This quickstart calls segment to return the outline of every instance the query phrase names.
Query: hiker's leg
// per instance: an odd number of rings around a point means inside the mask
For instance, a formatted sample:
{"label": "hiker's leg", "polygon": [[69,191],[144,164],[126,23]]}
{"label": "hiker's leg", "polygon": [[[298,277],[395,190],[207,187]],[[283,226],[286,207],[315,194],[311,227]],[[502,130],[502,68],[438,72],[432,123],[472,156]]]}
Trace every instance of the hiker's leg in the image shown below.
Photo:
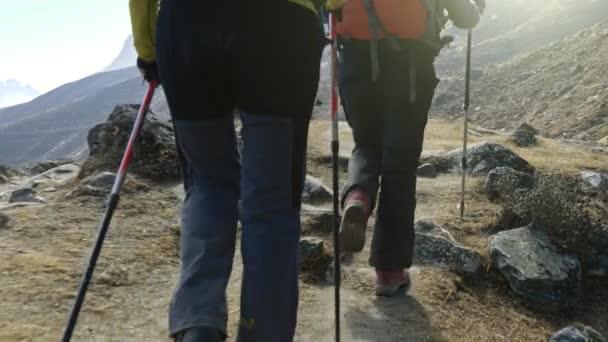
{"label": "hiker's leg", "polygon": [[223,48],[217,44],[217,37],[227,36],[220,26],[203,26],[216,9],[194,1],[163,1],[157,27],[157,60],[164,90],[174,123],[177,146],[181,156],[185,190],[186,195],[182,211],[181,244],[181,272],[170,307],[169,320],[170,333],[174,336],[192,328],[207,327],[226,334],[227,310],[225,291],[230,276],[235,246],[240,180],[240,168],[235,136],[232,112],[234,106]]}
{"label": "hiker's leg", "polygon": [[416,103],[410,103],[410,51],[417,51],[416,47],[405,49],[401,52],[395,52],[384,46],[382,61],[385,91],[384,136],[384,144],[382,164],[382,182],[376,224],[372,246],[371,264],[381,271],[400,271],[411,266],[412,262],[415,236],[414,231],[414,219],[416,204],[416,172],[424,138],[424,132],[432,99],[437,81],[434,70],[432,56],[414,52],[416,72]]}
{"label": "hiker's leg", "polygon": [[[258,16],[245,17],[236,47],[237,66],[234,78],[238,80],[238,104],[243,122],[242,185],[242,252],[244,265],[241,301],[241,319],[237,341],[242,342],[275,342],[292,341],[295,331],[298,302],[298,249],[300,229],[299,211],[304,178],[307,132],[318,84],[322,36],[315,14],[305,8],[286,2]],[[272,58],[267,54],[272,50]]]}
{"label": "hiker's leg", "polygon": [[240,169],[236,145],[233,118],[229,115],[223,118],[206,120],[176,120],[174,124],[183,161],[183,171],[186,196],[182,210],[181,245],[181,272],[179,282],[175,290],[170,310],[170,329],[173,334],[197,326],[204,326],[214,328],[226,334],[227,310],[225,291],[231,272],[234,255],[238,209]]}
{"label": "hiker's leg", "polygon": [[243,188],[241,219],[243,230],[242,252],[244,264],[239,341],[290,341],[293,337],[296,319],[298,298],[298,247],[300,230],[299,211],[294,202],[295,183],[301,183],[301,179],[294,179],[294,160],[299,157],[294,154],[294,138],[296,129],[293,119],[258,115],[242,114],[244,147],[243,151],[242,190]]}
{"label": "hiker's leg", "polygon": [[383,118],[382,86],[379,82],[375,83],[371,80],[370,46],[369,42],[348,40],[341,44],[341,52],[339,76],[339,81],[342,104],[349,124],[352,128],[355,145],[349,162],[348,173],[348,180],[344,189],[342,203],[351,189],[357,188],[362,190],[369,196],[373,207],[379,187],[379,178],[381,170]]}

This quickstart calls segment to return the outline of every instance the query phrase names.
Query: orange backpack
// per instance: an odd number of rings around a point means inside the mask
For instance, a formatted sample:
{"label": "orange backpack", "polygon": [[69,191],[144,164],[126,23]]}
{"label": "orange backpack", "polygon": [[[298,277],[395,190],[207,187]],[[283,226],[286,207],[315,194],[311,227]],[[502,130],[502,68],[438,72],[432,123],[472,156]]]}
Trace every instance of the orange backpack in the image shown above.
{"label": "orange backpack", "polygon": [[[337,21],[336,30],[337,34],[355,39],[368,40],[374,39],[373,26],[379,24],[383,27],[378,32],[378,38],[383,38],[385,33],[387,33],[397,38],[406,39],[420,39],[426,30],[428,12],[425,6],[424,0],[348,0],[342,8],[341,20]],[[372,12],[371,16],[376,16],[376,18],[370,17],[370,7]]]}

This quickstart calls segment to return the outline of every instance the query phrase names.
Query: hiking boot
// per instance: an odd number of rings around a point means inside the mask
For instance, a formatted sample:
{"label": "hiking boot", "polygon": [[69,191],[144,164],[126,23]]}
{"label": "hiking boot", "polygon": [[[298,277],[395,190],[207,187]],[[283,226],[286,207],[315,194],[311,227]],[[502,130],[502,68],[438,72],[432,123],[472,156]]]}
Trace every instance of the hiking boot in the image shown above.
{"label": "hiking boot", "polygon": [[376,295],[382,297],[392,297],[398,294],[403,293],[403,294],[407,293],[411,285],[411,280],[409,274],[407,270],[397,271],[386,271],[376,270],[377,279],[376,286]]}
{"label": "hiking boot", "polygon": [[362,191],[357,189],[354,189],[349,192],[346,198],[344,210],[339,233],[341,249],[346,252],[359,252],[363,249],[365,242],[367,224],[371,211],[371,202],[368,195]]}
{"label": "hiking boot", "polygon": [[225,340],[221,332],[216,329],[208,327],[193,327],[182,332],[178,334],[175,338],[175,342],[221,342]]}

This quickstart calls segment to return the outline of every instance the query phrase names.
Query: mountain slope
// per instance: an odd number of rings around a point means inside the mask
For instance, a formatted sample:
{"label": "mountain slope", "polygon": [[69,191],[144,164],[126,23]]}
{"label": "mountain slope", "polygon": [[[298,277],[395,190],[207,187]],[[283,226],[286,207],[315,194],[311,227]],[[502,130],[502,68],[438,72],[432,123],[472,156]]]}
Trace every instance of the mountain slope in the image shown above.
{"label": "mountain slope", "polygon": [[[118,71],[117,79],[127,79],[105,87],[93,86],[96,82],[103,83],[100,79],[105,79],[109,75],[100,74],[75,82],[66,89],[61,90],[70,94],[66,102],[58,102],[46,109],[28,112],[26,107],[21,109],[22,119],[15,117],[19,111],[11,111],[10,122],[6,125],[2,116],[5,112],[0,112],[0,142],[0,163],[11,165],[18,165],[34,161],[68,157],[78,159],[87,154],[86,139],[88,130],[95,125],[105,120],[116,104],[127,103],[139,103],[146,87],[139,78],[135,69],[123,69]],[[162,114],[167,111],[163,94],[160,90],[153,104],[153,108]],[[30,107],[36,108],[40,103],[32,103]],[[80,90],[89,95],[80,96]],[[42,97],[40,101],[46,101],[51,99]]]}
{"label": "mountain slope", "polygon": [[[488,1],[487,9],[473,35],[474,45],[472,53],[474,69],[505,62],[523,53],[527,53],[539,49],[543,46],[606,20],[608,11],[608,1],[602,0],[513,0],[509,1]],[[451,75],[455,73],[459,75],[464,66],[464,49],[466,42],[466,34],[461,30],[452,28],[447,31],[456,36],[457,40],[451,47],[444,50],[436,63],[442,75]]]}
{"label": "mountain slope", "polygon": [[28,85],[24,85],[13,79],[9,79],[5,81],[0,81],[0,108],[9,106],[29,101],[39,95],[38,91],[37,91]]}
{"label": "mountain slope", "polygon": [[134,48],[133,41],[133,37],[131,34],[125,41],[122,49],[119,54],[107,67],[102,70],[105,71],[109,71],[121,69],[134,66],[136,61],[137,55]]}
{"label": "mountain slope", "polygon": [[[608,20],[547,46],[535,52],[498,66],[488,68],[485,73],[472,83],[473,110],[472,117],[475,122],[490,128],[511,128],[523,122],[527,122],[540,129],[546,136],[590,140],[597,140],[608,135],[608,82],[605,77],[608,67]],[[446,92],[436,99],[436,111],[458,112],[462,85],[461,80],[448,83]]]}

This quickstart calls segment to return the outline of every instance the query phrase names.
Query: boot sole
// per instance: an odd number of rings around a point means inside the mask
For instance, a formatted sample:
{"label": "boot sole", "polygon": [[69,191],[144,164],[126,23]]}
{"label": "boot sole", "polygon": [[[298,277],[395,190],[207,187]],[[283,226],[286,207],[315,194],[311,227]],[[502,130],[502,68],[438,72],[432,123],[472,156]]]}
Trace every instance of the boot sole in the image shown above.
{"label": "boot sole", "polygon": [[340,227],[339,237],[340,239],[340,249],[346,252],[359,252],[363,250],[365,244],[367,221],[367,216],[362,206],[354,205],[346,208],[344,212]]}

